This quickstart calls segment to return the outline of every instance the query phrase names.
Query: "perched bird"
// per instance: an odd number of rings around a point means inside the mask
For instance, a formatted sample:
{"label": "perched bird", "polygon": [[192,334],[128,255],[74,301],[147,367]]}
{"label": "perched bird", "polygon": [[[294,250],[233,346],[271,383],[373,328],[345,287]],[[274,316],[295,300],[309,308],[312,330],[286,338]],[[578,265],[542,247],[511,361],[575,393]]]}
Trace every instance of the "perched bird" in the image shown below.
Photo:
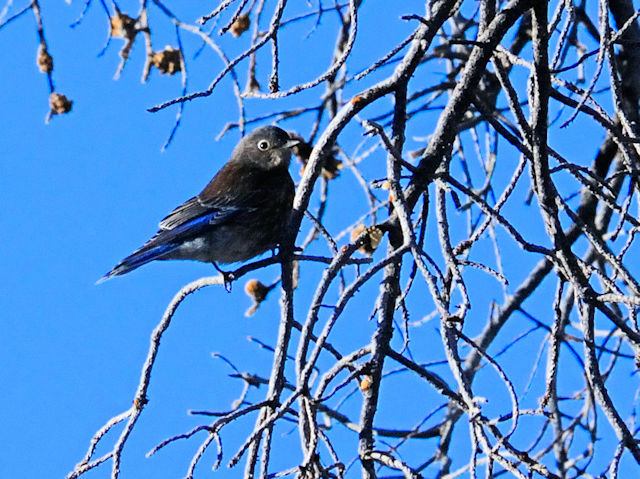
{"label": "perched bird", "polygon": [[143,246],[120,262],[117,266],[97,282],[102,282],[114,276],[124,274],[154,260],[187,259],[213,263],[218,268],[216,263],[233,263],[247,260],[275,247],[280,241],[285,230],[292,207],[294,192],[294,185],[288,171],[292,148],[298,141],[292,140],[284,130],[274,126],[265,126],[257,129],[241,140],[234,150],[230,159],[199,195],[179,206],[159,223],[160,230]]}

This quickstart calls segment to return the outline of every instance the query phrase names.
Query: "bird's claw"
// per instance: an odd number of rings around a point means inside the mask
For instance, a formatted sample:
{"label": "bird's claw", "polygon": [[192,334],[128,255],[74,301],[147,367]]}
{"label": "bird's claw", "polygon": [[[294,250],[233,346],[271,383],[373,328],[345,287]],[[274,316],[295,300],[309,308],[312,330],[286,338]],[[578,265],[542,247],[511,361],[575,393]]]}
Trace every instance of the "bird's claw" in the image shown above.
{"label": "bird's claw", "polygon": [[235,278],[234,274],[230,272],[221,272],[223,279],[224,286],[225,290],[227,293],[231,292],[232,284],[232,282]]}
{"label": "bird's claw", "polygon": [[231,284],[234,279],[235,281],[235,276],[232,272],[228,272],[224,271],[214,262],[212,264],[221,275],[223,279],[223,281],[224,287],[226,292],[231,292]]}

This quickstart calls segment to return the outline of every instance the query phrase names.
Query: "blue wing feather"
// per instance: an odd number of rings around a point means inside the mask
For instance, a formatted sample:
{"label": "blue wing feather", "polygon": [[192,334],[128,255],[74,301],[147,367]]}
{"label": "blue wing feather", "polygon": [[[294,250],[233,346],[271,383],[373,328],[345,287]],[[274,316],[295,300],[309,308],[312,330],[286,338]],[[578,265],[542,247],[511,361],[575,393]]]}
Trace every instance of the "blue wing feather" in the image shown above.
{"label": "blue wing feather", "polygon": [[162,229],[143,246],[120,262],[117,266],[98,281],[99,283],[117,275],[124,274],[153,260],[162,259],[180,247],[185,240],[202,234],[213,225],[217,225],[231,218],[242,209],[232,207],[218,208],[200,208],[201,215],[185,219],[184,210],[182,215],[170,214],[172,229]]}

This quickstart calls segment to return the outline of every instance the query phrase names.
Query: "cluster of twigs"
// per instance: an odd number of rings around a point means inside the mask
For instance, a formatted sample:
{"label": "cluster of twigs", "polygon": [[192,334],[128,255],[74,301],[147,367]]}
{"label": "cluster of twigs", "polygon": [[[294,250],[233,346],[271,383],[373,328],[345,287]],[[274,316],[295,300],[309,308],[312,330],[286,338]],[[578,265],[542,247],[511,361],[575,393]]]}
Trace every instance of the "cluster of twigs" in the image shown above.
{"label": "cluster of twigs", "polygon": [[[363,477],[394,474],[406,477],[475,477],[483,467],[487,478],[506,473],[516,477],[617,477],[624,457],[633,471],[640,464],[635,389],[626,376],[640,362],[640,332],[636,313],[640,302],[636,245],[638,199],[640,64],[638,15],[631,0],[482,1],[444,0],[426,2],[425,10],[395,20],[415,25],[412,33],[364,71],[353,73],[348,66],[358,42],[359,9],[386,7],[359,1],[309,2],[304,13],[287,14],[293,1],[222,0],[216,9],[191,23],[182,21],[160,0],[143,0],[135,16],[101,0],[111,26],[111,37],[123,37],[120,72],[139,33],[146,42],[145,80],[153,66],[166,73],[183,73],[182,95],[152,108],[151,112],[178,105],[174,135],[186,102],[208,96],[230,75],[239,108],[239,117],[222,132],[256,123],[294,121],[307,146],[297,151],[304,164],[288,239],[277,256],[253,262],[232,272],[235,279],[268,264],[281,263],[281,321],[270,378],[235,369],[232,358],[223,357],[246,387],[230,412],[199,414],[216,418],[161,442],[152,453],[178,440],[200,438],[200,446],[186,469],[190,478],[207,450],[217,448],[216,468],[223,461],[223,428],[250,414],[256,423],[227,464],[234,467],[244,457],[244,477],[342,477],[358,463]],[[181,302],[193,291],[222,282],[215,276],[187,284],[174,298],[152,336],[152,344],[131,409],[109,420],[95,435],[86,456],[68,477],[73,479],[108,461],[118,478],[122,451],[144,408],[160,339]],[[339,19],[332,59],[321,74],[288,87],[281,86],[279,36],[293,23],[311,19],[321,29],[328,12]],[[188,93],[184,46],[179,38],[185,32],[198,36],[224,63],[206,90]],[[355,214],[343,235],[326,228],[326,218],[345,213],[333,202],[329,186],[341,169],[361,184],[367,205]],[[317,90],[316,103],[252,118],[244,107],[246,98],[277,99]],[[273,430],[293,420],[298,426],[300,453],[286,468],[273,468],[280,441]],[[153,6],[175,25],[176,47],[154,52],[147,10]],[[585,129],[603,137],[591,163],[549,140],[549,130],[584,143]],[[408,377],[402,390],[417,406],[404,414],[384,406],[385,385],[400,373]],[[370,340],[355,347],[335,330],[352,315],[376,318],[356,325],[370,330]],[[245,51],[230,59],[217,44],[217,33],[240,35],[250,30]],[[344,129],[368,134],[363,147],[350,154],[338,147]],[[96,446],[110,429],[122,422],[126,424],[110,453],[95,458]],[[326,264],[318,282],[297,273],[296,264],[309,260]],[[304,318],[293,313],[297,287],[315,291]],[[407,130],[424,132],[421,149],[407,153]],[[271,66],[263,92],[255,66],[271,56]],[[432,324],[439,330],[428,351],[415,348]],[[387,111],[364,121],[369,105],[383,109],[387,98],[394,100]],[[488,394],[503,387],[506,394],[497,405],[485,402]],[[306,250],[326,243],[327,257],[309,256]],[[538,358],[518,349],[536,340],[539,345]],[[273,286],[253,289],[257,307]],[[357,292],[377,288],[377,297],[363,303]],[[305,238],[298,234],[306,211],[312,224]],[[320,190],[318,209],[309,209],[313,189]],[[627,391],[611,391],[612,378],[628,385]],[[346,399],[360,397],[358,419]],[[524,386],[513,377],[528,372],[531,381]],[[360,249],[372,257],[367,261],[353,257]],[[489,380],[478,373],[490,368],[496,373]],[[267,385],[266,395],[254,398],[261,384]],[[382,427],[398,421],[412,428]],[[538,230],[522,219],[525,209]],[[38,1],[26,7],[38,16]],[[1,28],[21,14],[22,10],[0,24]],[[217,20],[224,26],[203,30]],[[535,379],[544,362],[544,378]],[[378,247],[384,235],[387,248]]]}
{"label": "cluster of twigs", "polygon": [[63,114],[67,113],[71,111],[73,102],[63,94],[56,91],[53,78],[54,62],[49,50],[45,35],[40,4],[39,0],[33,0],[28,4],[16,12],[9,15],[10,8],[13,2],[9,0],[2,11],[0,11],[0,30],[7,26],[29,12],[33,13],[39,44],[37,50],[36,63],[40,72],[46,74],[49,91],[49,111],[46,117],[47,124],[54,115]]}

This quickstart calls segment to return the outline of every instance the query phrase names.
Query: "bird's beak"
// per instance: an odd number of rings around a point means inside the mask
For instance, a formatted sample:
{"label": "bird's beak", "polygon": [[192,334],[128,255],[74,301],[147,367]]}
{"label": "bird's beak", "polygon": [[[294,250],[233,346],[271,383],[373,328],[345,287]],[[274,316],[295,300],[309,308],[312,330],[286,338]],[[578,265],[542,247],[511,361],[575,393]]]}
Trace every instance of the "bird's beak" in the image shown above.
{"label": "bird's beak", "polygon": [[301,143],[300,140],[292,139],[291,139],[285,143],[283,147],[286,148],[291,148]]}

